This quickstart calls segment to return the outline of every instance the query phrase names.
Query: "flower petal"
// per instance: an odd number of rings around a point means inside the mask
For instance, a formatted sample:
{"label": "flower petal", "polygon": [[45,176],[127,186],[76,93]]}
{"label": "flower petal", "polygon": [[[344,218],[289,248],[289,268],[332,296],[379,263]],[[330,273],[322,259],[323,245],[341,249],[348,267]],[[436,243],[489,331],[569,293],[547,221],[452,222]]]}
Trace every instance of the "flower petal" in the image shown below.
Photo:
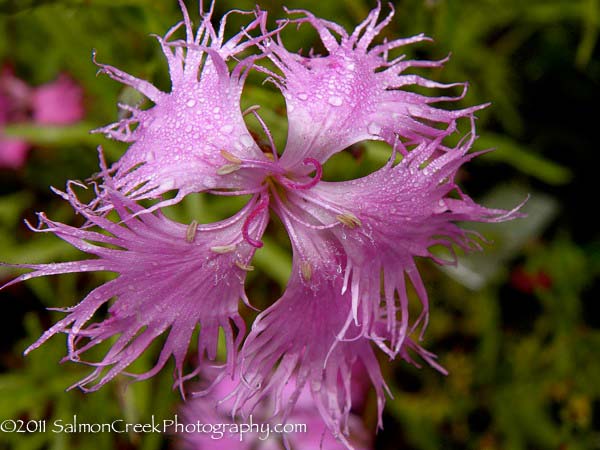
{"label": "flower petal", "polygon": [[245,126],[240,106],[240,97],[245,79],[257,56],[242,58],[230,72],[226,62],[261,39],[247,37],[247,33],[265,21],[265,13],[258,11],[254,19],[235,36],[224,43],[224,30],[226,18],[222,20],[220,29],[216,32],[210,21],[210,12],[204,15],[195,36],[186,9],[182,4],[186,34],[186,41],[169,41],[181,24],[176,25],[163,37],[158,39],[168,62],[172,86],[170,93],[161,92],[150,83],[136,78],[108,65],[99,64],[100,70],[116,80],[135,88],[154,102],[154,106],[146,110],[122,105],[131,115],[116,123],[97,130],[114,139],[132,143],[126,153],[113,167],[116,171],[114,177],[119,190],[134,199],[155,198],[168,191],[178,190],[176,199],[161,202],[161,206],[176,203],[189,193],[217,189],[249,189],[263,180],[253,170],[242,170],[235,173],[219,173],[218,169],[229,162],[221,155],[222,149],[239,158],[267,160]]}
{"label": "flower petal", "polygon": [[[455,262],[441,260],[430,250],[433,246],[442,245],[454,255],[453,244],[466,251],[480,248],[473,234],[457,225],[458,221],[494,222],[513,219],[522,215],[517,212],[520,206],[511,211],[489,209],[477,204],[460,190],[453,181],[460,165],[477,155],[467,153],[474,139],[472,135],[456,148],[440,151],[440,140],[422,143],[404,157],[398,165],[393,166],[391,162],[381,169],[363,178],[345,182],[321,182],[308,192],[294,191],[287,196],[289,203],[288,208],[298,211],[303,210],[315,226],[339,222],[329,230],[347,258],[343,292],[350,291],[352,295],[352,314],[357,325],[361,326],[363,332],[378,342],[382,342],[374,326],[381,315],[380,276],[383,272],[386,331],[390,338],[390,346],[380,345],[392,358],[400,351],[406,337],[420,325],[425,329],[428,318],[428,302],[427,293],[415,263],[415,257],[428,257],[442,264]],[[422,311],[416,321],[409,322],[409,297],[407,291],[407,283],[412,284],[421,303]]]}
{"label": "flower petal", "polygon": [[[348,423],[352,402],[351,383],[354,365],[363,365],[376,391],[380,415],[383,407],[384,397],[383,393],[384,383],[377,360],[368,340],[360,338],[352,341],[340,341],[338,335],[345,326],[350,313],[351,299],[349,293],[341,294],[342,282],[340,252],[333,246],[327,245],[326,231],[315,232],[302,226],[292,225],[290,218],[282,213],[282,219],[290,234],[294,251],[294,263],[292,275],[285,293],[276,303],[259,315],[240,353],[239,369],[241,382],[233,394],[235,400],[234,413],[239,409],[245,414],[252,413],[260,402],[268,397],[274,399],[275,408],[274,415],[282,413],[284,419],[289,416],[305,386],[310,390],[316,407],[333,436],[348,446],[349,427]],[[293,378],[296,384],[292,392],[283,391]],[[350,326],[348,333],[356,332],[357,328]]]}
{"label": "flower petal", "polygon": [[[350,35],[338,25],[318,18],[306,11],[292,11],[305,15],[294,22],[308,23],[316,29],[329,55],[305,57],[288,52],[280,43],[269,42],[269,56],[283,74],[282,78],[272,73],[272,80],[281,87],[286,99],[289,123],[287,146],[281,159],[282,165],[288,169],[297,168],[302,170],[301,163],[307,156],[323,163],[333,154],[361,140],[372,139],[393,142],[396,136],[401,136],[406,143],[412,144],[444,135],[454,130],[456,119],[469,116],[481,106],[461,110],[447,111],[430,106],[436,102],[460,100],[466,92],[466,85],[461,83],[442,84],[414,75],[403,73],[408,69],[416,67],[441,67],[445,61],[388,60],[390,49],[429,39],[421,35],[371,46],[372,41],[391,20],[393,11],[379,23],[380,3]],[[407,91],[408,86],[422,86],[430,88],[448,88],[462,85],[463,93],[457,97],[429,97]],[[340,35],[338,40],[333,33]]]}
{"label": "flower petal", "polygon": [[[68,314],[43,334],[26,352],[32,351],[58,332],[65,332],[68,336],[68,359],[79,362],[81,354],[113,337],[118,337],[99,363],[86,363],[96,367],[90,375],[75,385],[84,390],[96,391],[137,359],[156,338],[169,331],[157,363],[149,372],[132,376],[138,380],[149,378],[158,372],[172,355],[175,360],[178,385],[184,380],[183,366],[193,332],[199,327],[198,353],[200,362],[204,357],[214,361],[216,357],[219,328],[223,330],[228,350],[227,370],[232,372],[236,353],[245,333],[245,323],[237,312],[240,298],[247,301],[244,291],[245,270],[256,249],[242,238],[242,229],[245,225],[253,235],[262,236],[269,216],[265,213],[254,217],[249,225],[244,224],[257,201],[256,197],[239,213],[227,220],[209,225],[186,225],[171,221],[160,213],[136,214],[144,210],[132,201],[113,191],[110,197],[121,221],[115,223],[93,212],[69,191],[68,197],[75,210],[87,219],[87,225],[82,229],[49,220],[44,214],[39,214],[41,227],[35,231],[53,233],[77,248],[97,258],[54,264],[30,264],[16,266],[34,270],[16,278],[3,287],[34,277],[65,273],[96,271],[115,272],[118,276],[91,291],[78,305],[62,310]],[[114,298],[106,319],[89,324],[100,307]],[[93,232],[92,225],[100,230]]]}

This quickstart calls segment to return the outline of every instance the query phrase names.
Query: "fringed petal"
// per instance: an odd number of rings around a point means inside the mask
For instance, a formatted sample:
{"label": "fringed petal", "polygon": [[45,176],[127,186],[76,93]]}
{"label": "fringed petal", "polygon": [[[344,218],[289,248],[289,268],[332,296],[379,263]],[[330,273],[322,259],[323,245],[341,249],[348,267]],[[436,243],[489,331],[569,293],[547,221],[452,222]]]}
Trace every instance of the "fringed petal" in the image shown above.
{"label": "fringed petal", "polygon": [[[384,383],[377,360],[368,340],[363,338],[345,341],[338,338],[343,328],[347,328],[348,334],[360,334],[358,327],[346,325],[352,303],[349,293],[342,294],[341,254],[336,247],[329,244],[334,239],[327,239],[327,231],[316,232],[291,222],[291,217],[280,211],[282,219],[290,235],[294,251],[293,271],[286,291],[276,303],[259,315],[241,351],[238,367],[240,383],[232,395],[234,399],[234,413],[239,410],[245,415],[252,413],[263,402],[270,398],[274,401],[274,414],[285,418],[289,417],[303,389],[309,389],[315,406],[332,435],[350,449],[349,417],[352,405],[351,382],[355,366],[363,366],[377,394],[379,412],[381,416],[384,399]],[[292,390],[286,389],[292,382],[296,384]]]}
{"label": "fringed petal", "polygon": [[125,154],[113,167],[115,182],[119,191],[134,199],[155,198],[168,191],[177,191],[177,196],[171,200],[163,200],[162,206],[177,203],[188,193],[219,189],[247,190],[259,184],[263,178],[255,169],[225,172],[218,170],[229,162],[221,154],[222,149],[238,158],[268,161],[245,126],[240,105],[240,97],[247,74],[258,56],[252,55],[240,59],[230,72],[226,62],[261,40],[262,36],[252,38],[247,34],[266,20],[264,12],[257,11],[253,20],[229,41],[224,41],[225,17],[222,21],[220,29],[215,31],[211,23],[211,11],[203,13],[200,26],[194,35],[187,12],[182,2],[186,40],[170,40],[181,24],[176,25],[164,37],[158,39],[167,60],[172,84],[171,92],[164,94],[148,82],[128,75],[111,66],[99,64],[100,70],[119,82],[129,85],[148,97],[155,105],[145,110],[126,106],[129,116],[116,123],[97,130],[110,138],[131,143]]}
{"label": "fringed petal", "polygon": [[[242,236],[242,228],[246,226],[250,234],[261,237],[269,216],[265,213],[255,214],[251,223],[245,224],[259,199],[253,198],[245,208],[228,220],[208,225],[200,225],[195,222],[189,225],[173,222],[160,213],[138,214],[143,208],[113,190],[109,197],[121,220],[115,224],[79,202],[71,191],[67,195],[76,211],[87,219],[86,228],[77,228],[53,221],[40,213],[40,232],[51,232],[77,248],[97,258],[56,264],[20,265],[33,270],[8,283],[4,287],[30,278],[65,273],[96,271],[115,272],[118,276],[93,290],[77,305],[63,310],[67,315],[42,335],[25,353],[34,350],[55,334],[63,332],[68,335],[68,360],[80,361],[83,353],[111,338],[117,337],[100,362],[85,362],[95,367],[90,375],[75,385],[86,391],[97,390],[136,360],[157,337],[166,333],[167,337],[155,366],[148,372],[131,376],[138,380],[149,378],[158,372],[172,355],[175,361],[176,383],[182,386],[184,362],[193,333],[199,328],[198,349],[199,360],[216,360],[219,330],[223,331],[227,348],[226,370],[233,372],[237,350],[245,334],[245,324],[238,312],[239,299],[245,299],[244,282],[247,268],[255,250]],[[113,299],[106,319],[90,323],[100,307]]]}
{"label": "fringed petal", "polygon": [[[495,222],[509,220],[522,216],[518,211],[520,206],[511,211],[489,209],[475,203],[455,185],[454,178],[460,166],[475,155],[467,154],[475,135],[471,135],[455,148],[440,150],[439,140],[423,143],[407,154],[398,165],[389,164],[365,178],[344,182],[320,182],[309,192],[292,191],[287,197],[289,209],[299,214],[304,210],[304,216],[315,225],[338,223],[329,229],[337,244],[346,256],[347,262],[344,268],[345,279],[342,291],[351,293],[353,319],[365,334],[380,342],[380,347],[393,357],[401,351],[404,341],[410,333],[421,327],[421,335],[427,325],[429,308],[427,294],[415,263],[415,257],[430,258],[442,264],[455,262],[441,260],[432,251],[432,247],[439,245],[446,247],[454,255],[453,245],[467,251],[481,249],[474,235],[458,225],[458,221]],[[379,339],[375,326],[381,315],[381,274],[383,274],[383,303],[389,343],[385,344]],[[409,283],[413,287],[421,304],[421,314],[414,320],[409,320]]]}
{"label": "fringed petal", "polygon": [[[310,156],[322,164],[332,155],[357,142],[370,139],[393,142],[398,136],[408,145],[446,135],[455,130],[457,118],[471,116],[480,106],[460,110],[448,111],[431,106],[437,102],[461,100],[467,91],[464,83],[442,84],[404,72],[409,69],[420,67],[441,67],[445,61],[406,61],[401,57],[390,61],[387,54],[391,49],[430,39],[420,35],[372,46],[372,41],[391,20],[393,11],[380,22],[381,4],[350,35],[338,25],[318,18],[306,11],[292,11],[305,16],[292,22],[311,24],[317,31],[329,55],[305,57],[288,52],[280,42],[268,42],[268,55],[284,76],[271,78],[282,90],[286,99],[289,125],[288,140],[281,162],[284,167],[301,171],[301,162]],[[407,91],[406,88],[417,86],[439,89],[459,87],[463,93],[455,97],[430,97]]]}

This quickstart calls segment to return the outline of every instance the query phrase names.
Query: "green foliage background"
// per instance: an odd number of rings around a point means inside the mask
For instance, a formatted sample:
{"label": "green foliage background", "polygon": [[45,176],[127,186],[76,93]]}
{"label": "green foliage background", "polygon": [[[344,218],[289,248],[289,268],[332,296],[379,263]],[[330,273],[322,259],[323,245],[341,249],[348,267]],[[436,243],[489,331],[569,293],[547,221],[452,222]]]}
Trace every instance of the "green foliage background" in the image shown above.
{"label": "green foliage background", "polygon": [[[402,363],[381,361],[395,399],[388,399],[383,429],[376,438],[375,449],[509,449],[600,449],[600,313],[599,302],[600,241],[596,221],[598,164],[596,139],[600,93],[600,63],[597,41],[600,22],[599,0],[402,0],[395,2],[397,15],[385,34],[389,39],[424,32],[436,42],[409,48],[411,57],[440,58],[453,52],[445,68],[425,74],[440,81],[470,81],[470,90],[463,106],[489,102],[493,104],[479,114],[477,149],[497,148],[469,164],[460,175],[467,193],[489,205],[513,206],[530,193],[527,219],[480,228],[491,241],[484,255],[464,256],[460,270],[445,272],[425,261],[419,263],[432,298],[431,321],[424,346],[437,353],[451,375],[443,377],[429,368],[419,371]],[[97,77],[90,50],[97,49],[98,59],[167,88],[166,68],[158,46],[149,33],[163,34],[180,16],[175,0],[0,0],[0,65],[9,64],[32,86],[50,81],[66,71],[85,88],[86,121],[69,127],[39,127],[28,124],[10,125],[0,132],[25,138],[36,145],[25,168],[18,171],[0,170],[0,260],[8,262],[51,262],[80,256],[56,237],[29,232],[22,219],[35,222],[35,211],[47,211],[53,219],[75,222],[68,205],[50,193],[48,186],[63,187],[67,179],[85,179],[97,170],[96,146],[101,143],[114,161],[124,148],[87,131],[117,119],[116,100],[136,102],[136,95],[104,76]],[[170,368],[151,380],[129,386],[123,377],[90,395],[64,389],[87,373],[85,367],[59,362],[65,352],[64,338],[56,337],[24,359],[21,352],[61,315],[44,308],[73,305],[104,278],[102,274],[33,280],[0,292],[0,418],[53,419],[78,415],[80,420],[101,423],[122,417],[131,422],[146,422],[151,414],[169,419],[176,411],[179,394],[172,392]],[[172,438],[159,435],[73,435],[42,433],[34,434],[0,434],[0,449],[170,449]],[[278,296],[286,283],[290,262],[287,239],[275,224],[256,258],[257,272],[247,281],[249,297],[262,308]],[[389,153],[379,144],[365,143],[335,157],[325,168],[328,179],[354,178],[384,164]],[[286,127],[283,98],[257,77],[246,88],[246,104],[259,103],[281,149],[285,141]],[[284,3],[288,6],[305,8],[350,28],[362,20],[375,3],[365,0],[330,2],[309,0]],[[194,195],[170,213],[179,220],[211,220],[229,215],[239,207],[239,201]],[[305,27],[287,32],[287,41],[305,50],[319,42]],[[253,9],[251,0],[218,1],[215,17],[230,8]],[[282,1],[260,1],[273,17],[283,17]],[[137,370],[151,367],[158,345],[134,365]],[[374,407],[365,412],[366,423],[374,425]],[[15,274],[0,267],[0,282]],[[198,9],[190,4],[193,17]]]}

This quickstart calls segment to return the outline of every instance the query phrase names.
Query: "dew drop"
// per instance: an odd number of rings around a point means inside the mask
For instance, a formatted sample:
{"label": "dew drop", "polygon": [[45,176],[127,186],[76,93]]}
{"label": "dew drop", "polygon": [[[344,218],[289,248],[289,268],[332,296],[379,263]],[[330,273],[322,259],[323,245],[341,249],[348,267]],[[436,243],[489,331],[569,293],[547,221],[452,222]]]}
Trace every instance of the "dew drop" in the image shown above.
{"label": "dew drop", "polygon": [[367,130],[371,135],[378,135],[381,131],[381,127],[377,124],[374,122],[372,122],[368,125]]}
{"label": "dew drop", "polygon": [[219,113],[220,111],[220,107],[216,106],[213,110],[214,113]]}
{"label": "dew drop", "polygon": [[185,129],[185,132],[189,133],[190,132],[191,132],[193,128],[191,124],[189,125],[187,125]]}
{"label": "dew drop", "polygon": [[250,136],[246,134],[240,137],[240,141],[242,145],[246,147],[250,147],[253,143],[254,141],[251,136]]}
{"label": "dew drop", "polygon": [[303,93],[298,94],[298,97],[299,99],[304,101],[308,99],[308,95],[307,94],[303,92]]}
{"label": "dew drop", "polygon": [[341,106],[343,102],[343,100],[341,97],[335,96],[330,96],[328,100],[328,103],[333,106]]}
{"label": "dew drop", "polygon": [[191,108],[195,106],[196,105],[196,101],[192,99],[190,100],[186,103],[187,106]]}
{"label": "dew drop", "polygon": [[233,126],[229,124],[222,126],[220,130],[223,133],[228,134],[232,132],[233,130]]}
{"label": "dew drop", "polygon": [[161,189],[168,190],[173,189],[175,186],[175,181],[172,179],[168,178],[168,179],[163,180],[161,184],[160,185]]}

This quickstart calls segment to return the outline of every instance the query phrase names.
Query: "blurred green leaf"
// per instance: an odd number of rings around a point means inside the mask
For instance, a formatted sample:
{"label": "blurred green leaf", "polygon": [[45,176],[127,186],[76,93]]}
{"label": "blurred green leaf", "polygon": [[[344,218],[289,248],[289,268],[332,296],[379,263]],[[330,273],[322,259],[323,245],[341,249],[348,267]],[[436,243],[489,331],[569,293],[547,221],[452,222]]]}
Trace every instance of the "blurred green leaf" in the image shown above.
{"label": "blurred green leaf", "polygon": [[568,183],[572,178],[572,174],[570,170],[560,165],[537,154],[533,151],[519,144],[507,137],[491,133],[482,133],[477,140],[475,145],[477,150],[494,149],[494,151],[488,153],[481,157],[481,161],[492,163],[503,162],[509,164],[524,174],[537,178],[549,184],[556,185],[560,185]]}

